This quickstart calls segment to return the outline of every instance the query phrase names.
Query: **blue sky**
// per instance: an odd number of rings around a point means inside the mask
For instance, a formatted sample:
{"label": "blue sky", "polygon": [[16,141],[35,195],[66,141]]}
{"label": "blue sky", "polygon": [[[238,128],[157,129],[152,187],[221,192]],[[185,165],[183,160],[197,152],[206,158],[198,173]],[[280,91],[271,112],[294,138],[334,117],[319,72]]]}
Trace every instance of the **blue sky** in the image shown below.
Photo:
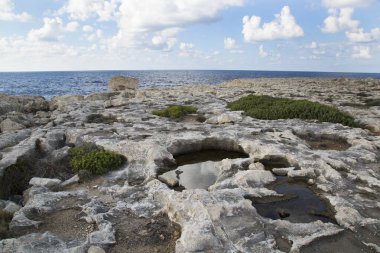
{"label": "blue sky", "polygon": [[299,0],[295,1],[267,0],[49,0],[0,0],[0,71],[88,70],[141,69],[233,69],[256,70],[336,71],[357,72],[379,72],[380,60],[380,3],[376,0]]}

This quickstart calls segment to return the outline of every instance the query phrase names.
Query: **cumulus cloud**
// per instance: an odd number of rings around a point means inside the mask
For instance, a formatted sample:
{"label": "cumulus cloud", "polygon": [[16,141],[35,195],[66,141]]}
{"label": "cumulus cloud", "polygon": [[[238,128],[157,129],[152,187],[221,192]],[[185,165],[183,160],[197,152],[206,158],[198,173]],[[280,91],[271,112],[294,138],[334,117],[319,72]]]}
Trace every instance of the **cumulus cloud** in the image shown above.
{"label": "cumulus cloud", "polygon": [[233,39],[229,37],[225,38],[224,39],[224,48],[227,49],[236,49],[237,47],[236,40]]}
{"label": "cumulus cloud", "polygon": [[359,43],[366,43],[375,41],[379,39],[380,37],[380,28],[377,28],[373,29],[369,32],[364,32],[364,28],[360,28],[354,31],[348,31],[347,30],[346,35],[350,42]]}
{"label": "cumulus cloud", "polygon": [[353,7],[360,7],[370,5],[375,0],[322,0],[323,5],[327,7],[328,8],[336,8]]}
{"label": "cumulus cloud", "polygon": [[182,56],[187,57],[193,55],[194,51],[193,52],[194,48],[194,45],[191,43],[187,43],[181,42],[179,48],[180,48],[180,52],[179,55]]}
{"label": "cumulus cloud", "polygon": [[82,30],[86,33],[90,33],[93,32],[94,28],[93,27],[89,25],[84,25],[86,26],[83,26]]}
{"label": "cumulus cloud", "polygon": [[100,21],[108,21],[114,18],[117,13],[117,10],[120,0],[70,0],[57,12],[61,14],[67,13],[71,19],[84,21],[90,18],[95,17]]}
{"label": "cumulus cloud", "polygon": [[171,51],[177,42],[176,35],[182,30],[178,28],[170,28],[156,33],[152,39],[150,48],[155,50],[170,51]]}
{"label": "cumulus cloud", "polygon": [[314,49],[318,48],[318,43],[314,41],[312,42],[304,47],[306,47],[306,48],[310,49]]}
{"label": "cumulus cloud", "polygon": [[259,56],[263,58],[266,58],[269,54],[267,51],[266,52],[263,45],[260,45],[259,50]]}
{"label": "cumulus cloud", "polygon": [[15,7],[13,1],[11,0],[0,0],[0,20],[5,21],[15,21],[26,22],[32,19],[32,16],[29,14],[25,12],[19,13],[15,13],[14,10]]}
{"label": "cumulus cloud", "polygon": [[74,32],[79,24],[70,23],[65,26],[61,18],[57,17],[53,18],[44,18],[43,21],[44,23],[42,27],[38,29],[32,29],[28,34],[28,38],[29,40],[38,41],[57,41],[63,38],[65,32]]}
{"label": "cumulus cloud", "polygon": [[324,21],[324,25],[322,29],[323,32],[330,33],[335,33],[346,30],[353,30],[358,28],[360,24],[360,22],[356,20],[355,21],[352,17],[354,10],[353,8],[343,8],[339,10],[333,9],[329,9],[330,16],[327,17]]}
{"label": "cumulus cloud", "polygon": [[357,59],[368,59],[372,58],[371,54],[370,49],[368,46],[355,46],[353,49],[352,58]]}
{"label": "cumulus cloud", "polygon": [[77,31],[77,30],[79,27],[79,23],[75,21],[71,22],[69,22],[66,26],[66,30],[69,32],[73,32]]}
{"label": "cumulus cloud", "polygon": [[283,39],[288,39],[298,37],[302,37],[304,34],[303,30],[297,23],[295,17],[291,13],[289,6],[284,6],[282,9],[280,14],[276,14],[274,20],[268,23],[264,23],[261,27],[261,17],[255,16],[250,17],[246,15],[243,19],[243,32],[244,38],[246,42],[253,42],[270,40]]}
{"label": "cumulus cloud", "polygon": [[[198,23],[211,22],[218,20],[220,11],[232,6],[241,6],[245,0],[221,0],[217,1],[213,0],[160,0],[123,0],[119,8],[119,12],[117,16],[117,21],[119,29],[118,34],[113,38],[112,43],[116,46],[132,47],[141,46],[146,46],[146,44],[141,45],[141,41],[151,40],[153,42],[159,42],[158,38],[156,34],[169,29],[177,29],[180,31],[190,25]],[[172,43],[175,37],[174,35],[166,42]]]}

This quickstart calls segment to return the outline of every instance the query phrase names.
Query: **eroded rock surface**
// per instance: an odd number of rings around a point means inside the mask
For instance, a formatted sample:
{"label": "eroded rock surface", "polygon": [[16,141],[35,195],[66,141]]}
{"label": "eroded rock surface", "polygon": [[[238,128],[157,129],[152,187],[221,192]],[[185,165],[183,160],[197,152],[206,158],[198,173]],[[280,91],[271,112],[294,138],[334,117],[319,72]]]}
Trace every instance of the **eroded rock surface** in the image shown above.
{"label": "eroded rock surface", "polygon": [[[3,199],[11,196],[4,185],[12,182],[1,180],[20,159],[26,157],[41,159],[51,158],[62,162],[67,155],[68,146],[91,143],[125,156],[128,160],[124,167],[107,175],[82,182],[77,175],[63,173],[53,181],[40,178],[52,178],[45,175],[32,175],[32,187],[24,192],[23,207],[15,213],[10,225],[12,238],[0,241],[0,252],[88,252],[120,252],[127,247],[130,252],[148,252],[156,249],[160,252],[287,252],[309,252],[323,242],[323,248],[336,247],[335,238],[343,244],[351,241],[350,248],[355,252],[375,252],[380,246],[379,234],[380,228],[380,136],[376,135],[380,121],[380,110],[378,106],[367,106],[360,93],[367,92],[373,99],[380,97],[379,80],[321,79],[292,78],[288,79],[265,79],[237,80],[218,86],[187,86],[168,89],[148,89],[131,99],[120,93],[108,93],[84,97],[72,96],[57,98],[52,102],[47,124],[0,135],[0,180]],[[308,99],[334,105],[351,114],[370,129],[351,128],[336,124],[296,120],[258,120],[228,110],[225,103],[251,93]],[[274,220],[260,216],[249,199],[282,198],[280,194],[268,186],[279,176],[304,183],[331,206],[333,222],[294,223],[284,219]],[[186,189],[179,193],[158,179],[158,175],[176,168],[173,156],[209,149],[245,152],[250,158],[225,159],[217,163],[219,171],[216,182],[207,189]],[[151,110],[164,107],[169,104],[190,104],[199,108],[198,112],[205,116],[207,122],[172,120],[151,115]],[[344,148],[329,149],[312,146],[300,137],[311,133],[314,139],[318,136],[329,136],[330,140],[344,140]],[[60,227],[58,223],[65,220],[66,224]],[[274,166],[270,170],[266,169],[270,163]]]}

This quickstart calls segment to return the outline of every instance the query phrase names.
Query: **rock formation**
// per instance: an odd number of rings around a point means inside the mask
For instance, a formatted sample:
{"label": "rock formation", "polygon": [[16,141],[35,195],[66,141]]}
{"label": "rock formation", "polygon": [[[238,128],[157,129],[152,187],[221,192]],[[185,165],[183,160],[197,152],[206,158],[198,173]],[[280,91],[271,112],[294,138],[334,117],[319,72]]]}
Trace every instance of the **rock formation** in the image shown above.
{"label": "rock formation", "polygon": [[[316,252],[320,249],[339,250],[343,252],[377,252],[380,246],[378,232],[380,228],[380,135],[380,107],[368,105],[368,99],[380,99],[379,80],[293,78],[289,79],[258,79],[236,80],[217,86],[185,86],[166,89],[147,89],[133,97],[125,96],[124,90],[136,92],[137,80],[116,77],[109,86],[118,91],[85,96],[66,96],[53,99],[48,106],[43,102],[35,104],[25,103],[11,97],[1,101],[1,116],[5,126],[11,121],[24,125],[23,129],[8,127],[0,136],[0,198],[0,209],[14,214],[10,226],[10,237],[0,241],[0,252],[146,252],[155,249],[159,252],[300,252]],[[336,106],[354,116],[364,128],[352,128],[337,124],[297,120],[258,120],[227,109],[226,103],[251,93],[306,99]],[[332,214],[311,214],[329,217],[330,222],[315,221],[307,223],[295,223],[288,220],[293,214],[285,210],[279,211],[283,219],[274,220],[261,216],[253,205],[253,201],[272,201],[285,197],[271,188],[279,176],[309,188],[331,207]],[[250,158],[226,159],[215,163],[219,170],[216,182],[208,190],[200,189],[177,191],[160,180],[160,174],[175,168],[175,155],[208,149],[245,152]],[[100,177],[84,179],[67,169],[68,147],[89,143],[120,154],[127,158],[127,163],[119,170]],[[198,113],[206,118],[205,122],[177,120],[157,117],[151,114],[152,110],[164,108],[169,104],[190,104],[199,108]],[[333,140],[343,140],[349,145],[339,149],[328,145],[321,149],[313,147],[304,136]],[[15,112],[24,114],[16,117],[10,115]]]}

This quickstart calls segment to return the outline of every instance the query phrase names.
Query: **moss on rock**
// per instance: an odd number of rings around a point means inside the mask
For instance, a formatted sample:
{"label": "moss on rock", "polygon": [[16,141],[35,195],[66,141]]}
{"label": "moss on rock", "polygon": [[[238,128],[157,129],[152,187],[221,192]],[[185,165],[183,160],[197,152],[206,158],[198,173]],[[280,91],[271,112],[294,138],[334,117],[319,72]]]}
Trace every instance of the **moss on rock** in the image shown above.
{"label": "moss on rock", "polygon": [[92,174],[99,175],[104,174],[110,171],[118,169],[122,165],[124,161],[123,157],[117,153],[100,149],[92,146],[85,145],[83,146],[71,148],[69,152],[70,156],[70,166],[74,172],[78,172],[82,170],[86,170],[91,172]]}
{"label": "moss on rock", "polygon": [[344,125],[354,127],[358,126],[353,117],[343,112],[334,107],[306,100],[296,100],[285,98],[277,98],[265,95],[258,96],[256,95],[249,95],[228,104],[228,108],[235,111],[244,111],[245,115],[260,119],[270,120],[285,119],[293,119],[295,118],[307,120],[316,120],[323,122],[340,123]]}
{"label": "moss on rock", "polygon": [[168,106],[167,108],[159,110],[155,110],[151,113],[157,116],[163,117],[174,118],[179,118],[185,116],[189,114],[195,113],[197,112],[197,108],[193,106],[171,105],[173,106]]}

